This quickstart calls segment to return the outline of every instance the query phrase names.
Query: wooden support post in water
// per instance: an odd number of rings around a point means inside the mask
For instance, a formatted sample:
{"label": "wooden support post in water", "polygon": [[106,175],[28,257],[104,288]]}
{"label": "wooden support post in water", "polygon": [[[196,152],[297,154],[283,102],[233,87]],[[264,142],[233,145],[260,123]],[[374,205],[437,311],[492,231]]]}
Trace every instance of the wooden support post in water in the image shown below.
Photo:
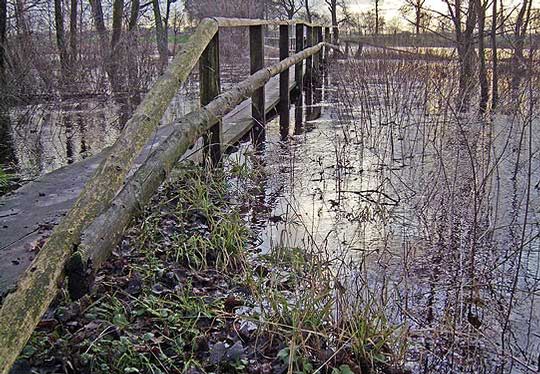
{"label": "wooden support post in water", "polygon": [[[329,27],[325,27],[324,30],[324,41],[329,44],[331,43],[331,28]],[[324,56],[325,70],[326,70],[328,66],[327,65],[329,61],[329,49],[331,49],[327,46],[325,46],[324,49]]]}
{"label": "wooden support post in water", "polygon": [[[252,141],[258,146],[263,145],[266,136],[265,131],[265,124],[266,120],[265,115],[265,89],[264,86],[254,91],[251,97],[252,103],[252,115],[254,123],[252,130]],[[250,73],[253,74],[264,67],[264,44],[263,25],[249,26],[250,44]]]}
{"label": "wooden support post in water", "polygon": [[[311,56],[305,60],[306,70],[305,69],[304,85],[307,90],[311,84],[312,74],[313,61],[313,57]],[[305,47],[308,48],[312,46],[313,46],[313,29],[311,26],[307,26],[306,29],[306,43]]]}
{"label": "wooden support post in water", "polygon": [[[199,61],[200,91],[200,100],[201,106],[205,106],[220,94],[220,73],[219,50],[219,32],[217,32],[204,51]],[[222,122],[218,121],[210,130],[204,138],[205,154],[205,161],[209,156],[212,165],[217,165],[220,163],[222,154]]]}
{"label": "wooden support post in water", "polygon": [[[304,79],[303,81],[305,93],[305,103],[306,121],[312,120],[312,113],[313,93],[312,89],[313,67],[313,57],[311,56],[305,60],[305,65],[306,67]],[[306,48],[313,47],[313,27],[307,25],[306,30]]]}
{"label": "wooden support post in water", "polygon": [[[298,23],[300,24],[296,24],[296,35],[295,33],[296,40],[296,44],[295,48],[296,54],[304,49],[304,24]],[[298,89],[302,90],[303,74],[303,61],[295,65],[295,78],[296,84]]]}
{"label": "wooden support post in water", "polygon": [[[280,74],[280,99],[279,103],[280,123],[280,134],[282,139],[286,139],[288,136],[290,120],[289,109],[290,111],[289,82],[289,69],[287,69]],[[280,60],[283,60],[289,57],[289,25],[279,25],[279,50]]]}
{"label": "wooden support post in water", "polygon": [[[323,41],[323,28],[319,26],[320,27],[316,27],[316,44],[317,44]],[[322,69],[324,61],[324,53],[322,49],[317,55],[318,62],[319,66],[319,69]]]}
{"label": "wooden support post in water", "polygon": [[[323,54],[321,50],[317,55],[313,56],[312,82],[313,98],[313,104],[314,106],[311,113],[312,114],[311,119],[316,119],[320,117],[321,113],[321,108],[319,104],[322,100],[322,61]],[[317,27],[314,27],[313,37],[315,40],[314,44],[319,44],[322,40],[322,27]]]}
{"label": "wooden support post in water", "polygon": [[[295,80],[296,84],[297,96],[295,104],[295,126],[294,133],[298,135],[302,132],[303,116],[303,61],[295,65]],[[296,46],[295,50],[297,53],[302,51],[304,48],[304,32],[305,28],[304,24],[298,23],[300,24],[296,24]]]}

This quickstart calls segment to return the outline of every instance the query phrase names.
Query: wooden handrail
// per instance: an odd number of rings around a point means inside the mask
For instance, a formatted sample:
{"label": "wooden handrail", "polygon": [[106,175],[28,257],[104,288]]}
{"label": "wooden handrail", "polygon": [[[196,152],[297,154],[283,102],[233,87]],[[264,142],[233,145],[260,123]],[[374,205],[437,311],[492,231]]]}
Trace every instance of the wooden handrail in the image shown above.
{"label": "wooden handrail", "polygon": [[[175,126],[174,131],[157,147],[136,172],[126,183],[112,203],[109,209],[97,218],[84,232],[78,250],[81,263],[88,264],[95,268],[99,268],[109,255],[114,247],[119,241],[133,216],[140,213],[140,207],[145,206],[159,186],[171,171],[176,163],[188,148],[192,144],[212,126],[273,77],[286,71],[291,67],[307,58],[320,52],[325,43],[321,42],[314,46],[297,53],[271,66],[261,69],[216,98],[205,106],[182,117]],[[83,269],[84,273],[88,274],[90,269]]]}
{"label": "wooden handrail", "polygon": [[271,25],[275,26],[288,25],[293,25],[302,24],[306,26],[313,27],[333,27],[325,24],[320,24],[310,23],[306,21],[302,20],[268,20],[260,19],[238,18],[216,17],[212,17],[210,18],[218,22],[219,27],[245,27],[252,26]]}
{"label": "wooden handrail", "polygon": [[30,266],[18,281],[16,290],[8,295],[3,301],[0,311],[0,373],[6,374],[31,335],[33,330],[56,295],[64,273],[64,268],[80,238],[81,232],[101,213],[105,210],[122,185],[138,154],[154,132],[171,101],[196,65],[205,48],[218,31],[218,24],[213,20],[206,19],[201,22],[182,50],[175,57],[165,72],[155,83],[124,128],[119,137],[84,188],[75,203],[53,232]]}
{"label": "wooden handrail", "polygon": [[[102,230],[94,229],[104,222],[110,230],[117,218],[114,235],[102,245],[108,248],[116,242],[136,208],[130,199],[134,196],[146,201],[174,164],[171,160],[178,160],[184,148],[192,144],[196,138],[209,129],[219,136],[221,130],[214,124],[249,95],[254,95],[254,106],[264,114],[264,98],[260,90],[271,77],[281,73],[280,88],[281,98],[280,113],[288,122],[289,100],[288,68],[308,58],[307,67],[311,69],[312,55],[320,54],[323,47],[334,47],[328,43],[308,44],[307,48],[288,58],[288,27],[280,27],[283,40],[279,63],[253,72],[252,76],[224,94],[218,94],[219,89],[210,91],[203,108],[189,114],[182,119],[187,127],[177,126],[172,134],[135,173],[129,184],[125,185],[127,175],[144,146],[150,139],[169,104],[198,62],[207,61],[210,69],[218,68],[219,58],[212,57],[207,53],[218,53],[219,27],[244,27],[259,28],[264,25],[304,25],[296,30],[308,30],[309,37],[314,29],[320,34],[322,26],[309,24],[302,21],[275,21],[217,17],[203,19],[182,50],[175,57],[163,75],[158,79],[139,106],[113,146],[92,177],[87,183],[75,203],[51,235],[32,263],[19,280],[16,290],[5,298],[0,309],[0,374],[7,374],[44,313],[58,292],[68,262],[79,266],[80,271],[85,266],[84,261],[92,260],[99,264],[106,258],[107,250],[96,257],[88,251],[73,255],[76,247],[89,248],[87,242],[96,243],[91,238],[103,240]],[[148,173],[153,166],[159,170],[144,184],[139,185],[143,179],[140,173]],[[118,204],[110,204],[114,200],[133,204],[126,207],[128,214],[118,209]],[[264,57],[260,45],[252,48],[258,60]],[[261,34],[255,33],[252,41],[262,44]],[[262,66],[261,61],[254,61],[255,65]],[[81,234],[87,234],[81,244]],[[201,88],[201,94],[209,88]]]}

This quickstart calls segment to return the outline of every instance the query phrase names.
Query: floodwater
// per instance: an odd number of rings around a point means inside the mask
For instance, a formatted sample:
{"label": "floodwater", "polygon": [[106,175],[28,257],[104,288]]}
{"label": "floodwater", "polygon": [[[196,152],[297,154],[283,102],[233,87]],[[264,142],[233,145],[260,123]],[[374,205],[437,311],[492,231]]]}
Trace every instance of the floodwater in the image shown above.
{"label": "floodwater", "polygon": [[[11,132],[17,164],[18,175],[23,181],[32,179],[55,170],[65,165],[76,162],[98,153],[115,142],[129,116],[128,110],[109,100],[87,100],[80,102],[50,103],[17,108],[10,114]],[[196,105],[195,92],[197,82],[189,81],[187,85],[178,93],[167,110],[162,120],[162,124],[168,124],[177,119]]]}
{"label": "floodwater", "polygon": [[415,373],[451,373],[538,372],[540,356],[540,287],[539,234],[540,133],[531,129],[539,124],[538,116],[527,111],[517,114],[502,114],[492,119],[484,119],[444,110],[441,102],[442,84],[451,84],[452,74],[439,75],[450,66],[413,62],[366,62],[344,62],[330,75],[335,80],[324,90],[321,118],[304,122],[303,131],[286,143],[280,142],[277,121],[269,123],[266,151],[254,164],[259,166],[259,206],[252,211],[251,222],[259,232],[256,245],[264,253],[279,248],[299,248],[324,254],[335,263],[336,276],[347,289],[351,300],[361,301],[384,314],[409,340],[404,362]]}
{"label": "floodwater", "polygon": [[[448,109],[446,97],[454,84],[451,64],[411,61],[373,61],[343,62],[331,73],[320,103],[303,108],[306,113],[322,108],[322,116],[317,119],[305,118],[288,141],[281,142],[276,119],[268,124],[268,141],[262,156],[257,156],[259,204],[252,209],[250,220],[257,233],[256,244],[262,253],[278,248],[299,248],[325,254],[336,263],[336,276],[349,292],[349,298],[368,302],[409,338],[405,361],[408,368],[420,373],[447,373],[538,372],[540,352],[540,277],[538,212],[540,207],[539,132],[530,130],[539,123],[537,115],[526,112],[500,115],[491,120],[458,114]],[[23,179],[30,179],[98,152],[115,141],[122,127],[120,118],[125,115],[116,106],[101,102],[81,103],[20,108],[11,115],[15,150]],[[162,122],[169,123],[196,105],[196,82],[190,82],[173,102]],[[231,70],[224,83],[225,89],[239,74]]]}
{"label": "floodwater", "polygon": [[[64,166],[84,159],[101,151],[115,142],[130,115],[129,110],[111,100],[96,100],[42,104],[15,108],[10,114],[10,127],[16,161],[17,174],[22,183],[36,178]],[[198,106],[198,77],[196,71],[190,77],[171,102],[160,122],[161,126],[170,124]],[[244,64],[223,64],[221,68],[222,89],[226,90],[235,83],[246,77],[248,71]]]}

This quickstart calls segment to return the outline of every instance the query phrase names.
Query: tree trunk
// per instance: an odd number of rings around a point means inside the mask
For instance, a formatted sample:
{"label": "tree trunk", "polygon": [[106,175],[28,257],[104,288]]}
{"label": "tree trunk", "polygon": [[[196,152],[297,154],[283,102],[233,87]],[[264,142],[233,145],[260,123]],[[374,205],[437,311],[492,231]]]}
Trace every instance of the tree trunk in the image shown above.
{"label": "tree trunk", "polygon": [[465,30],[462,29],[460,14],[463,10],[461,8],[461,0],[456,1],[456,17],[454,20],[456,31],[457,47],[459,58],[460,69],[459,82],[459,90],[456,104],[459,111],[464,112],[470,108],[470,104],[474,83],[473,78],[474,72],[475,56],[474,39],[473,35],[477,20],[475,1],[470,1],[468,8],[467,17],[465,24]]}
{"label": "tree trunk", "polygon": [[375,35],[378,35],[379,33],[379,0],[375,0]]}
{"label": "tree trunk", "polygon": [[99,37],[101,53],[104,60],[107,53],[108,36],[104,21],[103,12],[102,7],[101,0],[89,0],[92,10],[92,14],[94,23]]}
{"label": "tree trunk", "polygon": [[512,73],[511,86],[512,96],[515,103],[518,103],[520,85],[523,76],[526,71],[524,53],[525,39],[530,17],[530,11],[532,4],[532,0],[523,0],[520,10],[516,19],[516,22],[514,30],[514,39],[512,61]]}
{"label": "tree trunk", "polygon": [[497,0],[493,0],[492,9],[492,19],[491,32],[490,39],[491,37],[492,59],[492,98],[491,109],[492,111],[496,109],[498,105],[499,96],[498,89],[498,64],[497,37]]}
{"label": "tree trunk", "polygon": [[138,0],[132,0],[131,4],[130,17],[128,24],[128,31],[130,32],[134,30],[137,25],[140,9],[140,1]]}
{"label": "tree trunk", "polygon": [[104,20],[102,5],[100,0],[89,0],[91,5],[94,22],[99,38],[101,58],[102,58],[102,63],[109,79],[113,95],[116,96],[121,90],[114,66],[111,62],[112,55],[109,51],[108,35]]}
{"label": "tree trunk", "polygon": [[304,3],[306,14],[307,19],[308,23],[312,23],[312,17],[311,8],[309,2],[309,0],[304,0]]}
{"label": "tree trunk", "polygon": [[159,52],[161,69],[162,69],[167,65],[168,61],[168,44],[166,32],[163,22],[159,5],[159,0],[152,0],[155,21],[156,37],[158,52]]}
{"label": "tree trunk", "polygon": [[[137,49],[130,48],[126,51],[128,60],[128,85],[130,93],[130,111],[137,107],[140,102],[139,84],[138,75],[138,70]],[[128,36],[129,40],[134,41],[136,40],[136,36],[133,31],[136,29],[140,10],[140,0],[132,0],[131,5],[130,18],[128,24]]]}
{"label": "tree trunk", "polygon": [[71,80],[74,80],[76,75],[75,73],[76,67],[76,63],[78,59],[77,36],[77,30],[78,26],[77,23],[78,11],[77,7],[78,5],[77,0],[70,0],[70,23],[69,46],[69,52],[70,70]]}
{"label": "tree trunk", "polygon": [[421,13],[421,7],[417,4],[416,3],[415,10],[415,34],[418,36],[420,33]]}
{"label": "tree trunk", "polygon": [[337,10],[337,0],[325,0],[331,15],[332,28],[333,33],[332,44],[337,45],[339,41],[339,31],[338,27]]}
{"label": "tree trunk", "polygon": [[[122,94],[124,87],[120,66],[121,49],[120,41],[122,33],[122,22],[123,16],[124,0],[113,0],[112,27],[112,31],[110,47],[110,52],[107,63],[109,67],[109,72],[111,79],[111,85],[114,87],[113,92],[115,94],[117,102],[122,106],[126,106],[126,100],[125,95]],[[123,111],[126,111],[125,107]]]}
{"label": "tree trunk", "polygon": [[476,0],[478,23],[478,43],[479,65],[479,71],[480,97],[479,108],[481,113],[486,113],[489,92],[488,91],[488,84],[485,53],[484,42],[485,20],[485,14],[486,12],[485,5],[482,0]]}
{"label": "tree trunk", "polygon": [[7,0],[0,0],[0,90],[0,97],[4,98],[5,92],[1,92],[5,89],[7,81],[6,74],[6,44],[7,22]]}
{"label": "tree trunk", "polygon": [[68,81],[69,58],[65,40],[64,25],[63,13],[62,8],[62,0],[54,0],[55,22],[57,47],[59,52],[61,75],[61,79],[60,89],[63,94],[65,90],[64,83],[65,85]]}

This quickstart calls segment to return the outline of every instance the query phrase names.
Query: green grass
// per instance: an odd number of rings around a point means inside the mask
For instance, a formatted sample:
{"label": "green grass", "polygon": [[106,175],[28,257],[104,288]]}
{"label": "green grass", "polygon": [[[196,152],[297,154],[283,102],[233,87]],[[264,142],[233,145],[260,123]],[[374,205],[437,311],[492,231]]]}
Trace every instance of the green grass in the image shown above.
{"label": "green grass", "polygon": [[0,195],[8,191],[10,187],[10,181],[12,180],[13,176],[12,174],[7,173],[1,165],[0,166]]}
{"label": "green grass", "polygon": [[[52,327],[36,331],[21,357],[38,367],[57,362],[90,373],[183,373],[196,369],[202,372],[247,372],[249,366],[262,362],[283,367],[289,373],[329,372],[333,374],[368,373],[380,366],[393,366],[400,358],[402,341],[398,331],[372,303],[348,304],[337,288],[334,264],[324,255],[309,248],[277,248],[263,257],[249,251],[249,236],[253,234],[241,216],[238,202],[249,196],[249,178],[256,176],[243,166],[234,164],[229,175],[219,170],[210,171],[193,166],[178,171],[162,188],[142,217],[129,230],[123,243],[100,272],[92,295],[77,303],[64,299],[56,310],[55,319],[61,321]],[[255,323],[256,330],[246,344],[258,355],[253,362],[243,355],[218,362],[212,361],[212,349],[223,342],[232,345],[239,330],[241,321]],[[239,304],[249,309],[240,317],[234,312]]]}

